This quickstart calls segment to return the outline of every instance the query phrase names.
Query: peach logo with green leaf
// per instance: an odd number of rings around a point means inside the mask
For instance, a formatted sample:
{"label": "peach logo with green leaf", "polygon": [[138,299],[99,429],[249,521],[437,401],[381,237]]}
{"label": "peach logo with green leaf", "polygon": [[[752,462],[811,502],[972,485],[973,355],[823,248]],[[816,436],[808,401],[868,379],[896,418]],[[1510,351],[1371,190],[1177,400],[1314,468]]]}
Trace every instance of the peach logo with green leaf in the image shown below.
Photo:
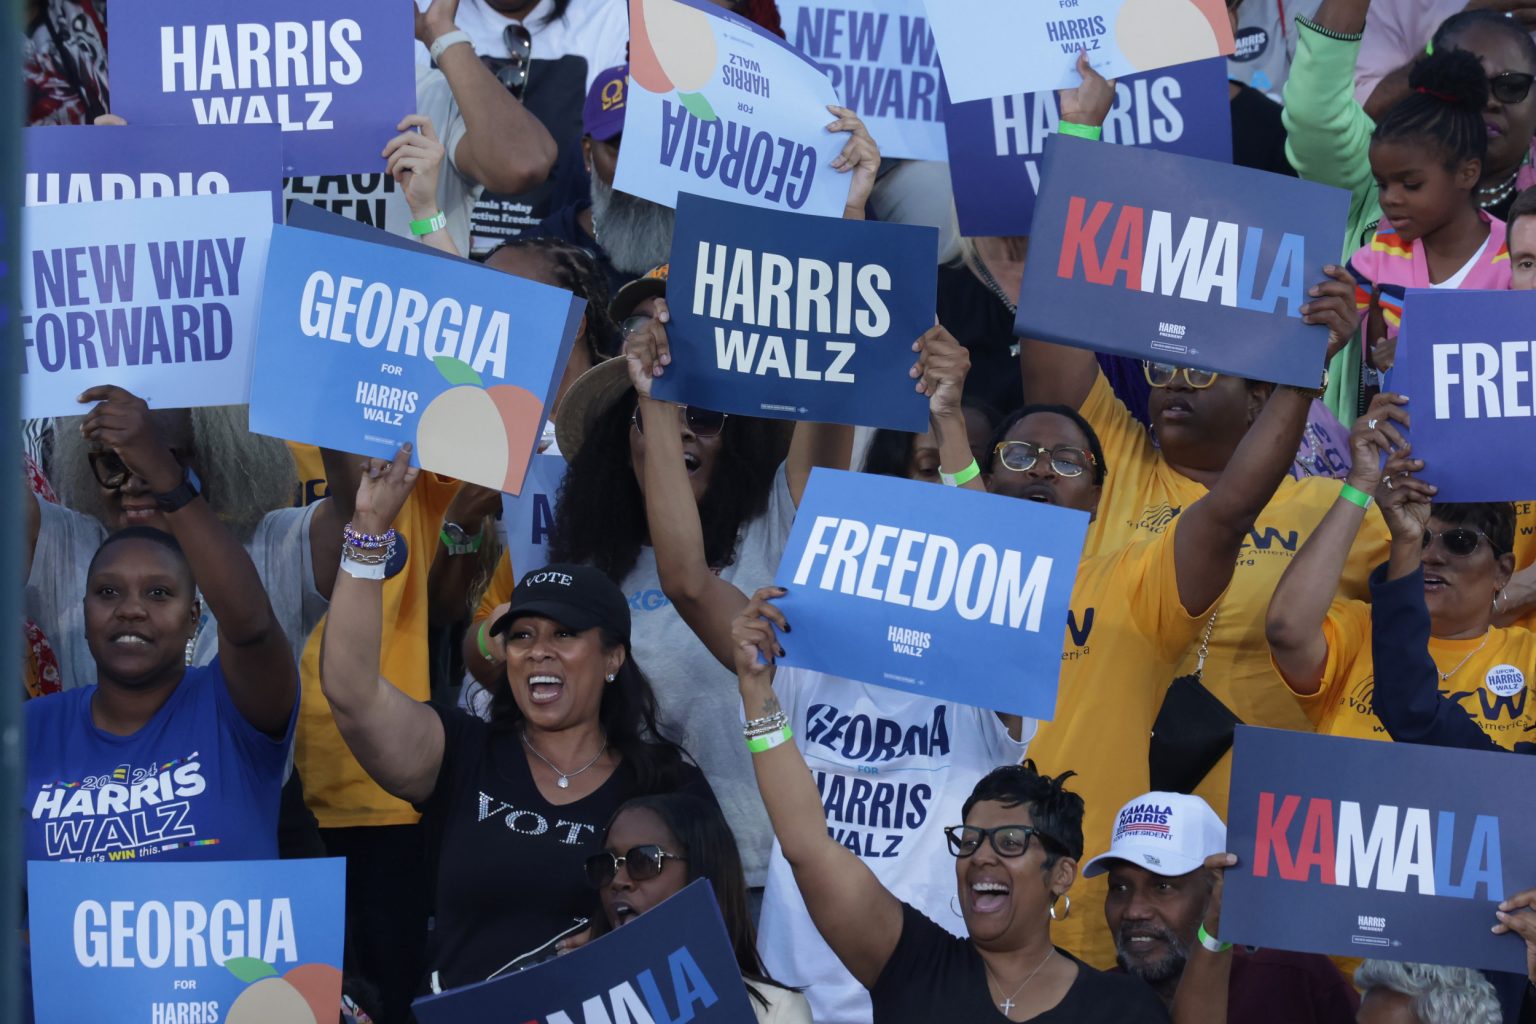
{"label": "peach logo with green leaf", "polygon": [[676,92],[680,103],[700,121],[716,121],[717,115],[701,91],[713,76],[718,54],[716,37],[709,15],[674,0],[630,0],[631,29],[630,48],[630,72],[636,83],[649,92],[659,94]]}
{"label": "peach logo with green leaf", "polygon": [[432,359],[438,371],[452,387],[435,397],[419,416],[415,444],[419,464],[428,470],[501,491],[512,492],[519,490],[543,420],[543,400],[520,386],[508,384],[485,386],[482,377],[469,364],[446,355]]}
{"label": "peach logo with green leaf", "polygon": [[281,976],[271,964],[258,958],[240,957],[226,960],[223,966],[247,986],[229,1008],[224,1018],[225,1024],[333,1024],[339,1017],[342,989],[342,972],[333,966],[316,963],[298,965]]}

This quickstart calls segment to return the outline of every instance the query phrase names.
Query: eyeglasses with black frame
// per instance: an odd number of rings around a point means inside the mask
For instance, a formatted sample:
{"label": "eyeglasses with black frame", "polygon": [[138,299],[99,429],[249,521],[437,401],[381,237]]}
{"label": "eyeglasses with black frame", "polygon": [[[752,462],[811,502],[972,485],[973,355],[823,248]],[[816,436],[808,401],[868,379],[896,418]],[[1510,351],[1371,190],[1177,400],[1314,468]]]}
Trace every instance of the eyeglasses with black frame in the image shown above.
{"label": "eyeglasses with black frame", "polygon": [[1069,478],[1081,475],[1098,465],[1092,453],[1072,446],[1045,447],[1025,441],[1005,441],[999,443],[994,450],[998,462],[1006,469],[1016,472],[1027,472],[1035,466],[1040,458],[1046,458],[1053,472],[1062,477]]}
{"label": "eyeglasses with black frame", "polygon": [[1508,71],[1488,77],[1490,94],[1501,103],[1511,105],[1523,102],[1529,94],[1536,75],[1529,73]]}
{"label": "eyeglasses with black frame", "polygon": [[1438,532],[1425,527],[1422,542],[1423,549],[1427,550],[1435,538],[1439,538],[1448,553],[1454,556],[1463,558],[1471,556],[1476,550],[1481,540],[1486,540],[1496,556],[1500,553],[1490,537],[1481,531],[1467,527],[1455,527]]}
{"label": "eyeglasses with black frame", "polygon": [[1142,364],[1145,377],[1150,386],[1160,388],[1169,386],[1181,373],[1186,383],[1191,389],[1200,390],[1210,387],[1220,375],[1212,371],[1175,366],[1171,364],[1144,360]]}
{"label": "eyeglasses with black frame", "polygon": [[[698,438],[713,438],[722,434],[724,423],[729,416],[725,413],[692,406],[680,406],[684,421],[690,431]],[[632,414],[631,421],[636,430],[643,435],[645,428],[638,404]]]}
{"label": "eyeglasses with black frame", "polygon": [[983,840],[988,840],[996,854],[1006,858],[1016,858],[1027,854],[1030,837],[1035,837],[1044,850],[1060,845],[1048,834],[1033,826],[1015,825],[998,826],[990,829],[977,826],[962,825],[945,827],[944,831],[951,855],[961,860],[973,855],[979,850]]}
{"label": "eyeglasses with black frame", "polygon": [[[87,452],[87,460],[98,483],[103,487],[110,490],[119,490],[125,485],[132,474],[117,452],[111,449],[105,449]],[[190,453],[181,448],[171,448],[172,455],[182,467],[189,465]]]}
{"label": "eyeglasses with black frame", "polygon": [[600,889],[613,881],[620,866],[626,867],[630,878],[635,881],[642,881],[658,877],[664,868],[666,860],[686,861],[686,857],[668,852],[657,844],[646,844],[631,848],[626,854],[618,855],[606,850],[588,857],[584,863],[587,880],[592,887]]}

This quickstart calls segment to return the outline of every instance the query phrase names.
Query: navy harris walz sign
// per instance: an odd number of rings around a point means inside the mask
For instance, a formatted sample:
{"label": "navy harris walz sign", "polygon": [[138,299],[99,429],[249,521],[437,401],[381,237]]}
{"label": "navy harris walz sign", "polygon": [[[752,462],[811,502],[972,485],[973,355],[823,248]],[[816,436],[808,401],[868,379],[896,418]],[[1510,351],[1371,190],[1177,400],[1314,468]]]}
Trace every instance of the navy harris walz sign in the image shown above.
{"label": "navy harris walz sign", "polygon": [[915,360],[911,344],[933,325],[936,294],[935,233],[934,229],[808,216],[683,194],[679,196],[668,287],[673,362],[652,387],[657,398],[743,415],[860,425],[920,432],[927,427],[927,399],[916,392],[908,373]]}
{"label": "navy harris walz sign", "polygon": [[1239,726],[1234,744],[1227,848],[1238,855],[1238,865],[1226,872],[1222,922],[1223,940],[1290,950],[1525,973],[1526,947],[1516,934],[1492,935],[1497,903],[1535,884],[1536,820],[1524,804],[1509,797],[1536,788],[1536,757],[1324,736]]}
{"label": "navy harris walz sign", "polygon": [[1316,388],[1328,339],[1325,327],[1303,324],[1300,310],[1311,287],[1323,279],[1322,267],[1337,260],[1349,199],[1343,190],[1255,170],[1133,147],[1108,148],[1102,143],[1056,135],[1047,141],[1041,188],[1032,223],[1030,259],[1026,265],[1014,331],[1020,335],[1144,359],[1154,359],[1277,383]]}

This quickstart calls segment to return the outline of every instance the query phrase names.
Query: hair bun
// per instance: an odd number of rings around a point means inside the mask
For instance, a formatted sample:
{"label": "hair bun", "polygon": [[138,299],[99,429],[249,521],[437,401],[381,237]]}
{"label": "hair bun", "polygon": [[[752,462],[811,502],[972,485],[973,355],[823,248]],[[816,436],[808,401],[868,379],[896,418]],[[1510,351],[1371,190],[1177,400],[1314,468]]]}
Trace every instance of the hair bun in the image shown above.
{"label": "hair bun", "polygon": [[1410,70],[1409,85],[1416,94],[1424,95],[1462,111],[1481,112],[1488,102],[1489,90],[1487,75],[1479,59],[1468,51],[1447,47],[1428,54],[1415,63]]}

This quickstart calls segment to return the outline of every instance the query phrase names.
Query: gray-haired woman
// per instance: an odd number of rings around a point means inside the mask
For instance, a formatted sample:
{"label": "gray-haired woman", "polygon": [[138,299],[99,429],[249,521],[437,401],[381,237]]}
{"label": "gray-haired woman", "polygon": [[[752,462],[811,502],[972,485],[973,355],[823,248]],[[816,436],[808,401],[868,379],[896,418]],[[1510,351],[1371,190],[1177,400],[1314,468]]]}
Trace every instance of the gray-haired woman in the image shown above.
{"label": "gray-haired woman", "polygon": [[1355,982],[1364,994],[1357,1017],[1357,1024],[1501,1024],[1504,1018],[1493,986],[1479,971],[1468,968],[1374,960],[1368,960],[1356,971]]}

